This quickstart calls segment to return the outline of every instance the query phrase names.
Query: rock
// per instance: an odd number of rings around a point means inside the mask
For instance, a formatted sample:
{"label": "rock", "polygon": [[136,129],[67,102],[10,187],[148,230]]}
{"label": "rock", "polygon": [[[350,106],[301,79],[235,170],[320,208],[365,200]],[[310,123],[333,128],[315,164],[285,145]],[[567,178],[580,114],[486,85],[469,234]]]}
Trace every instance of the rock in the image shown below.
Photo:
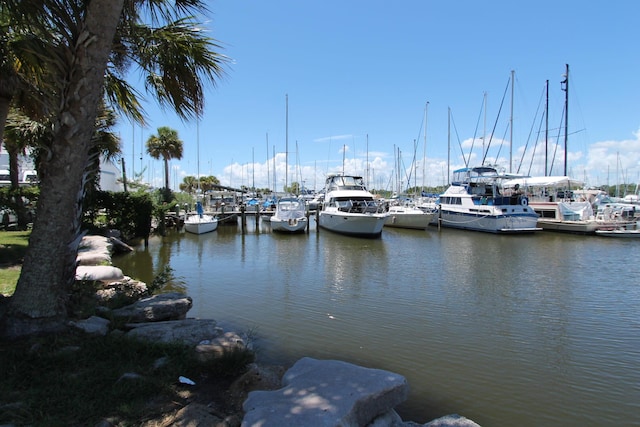
{"label": "rock", "polygon": [[96,316],[93,316],[87,319],[75,321],[70,322],[70,326],[74,327],[92,335],[104,336],[108,333],[110,324],[109,320]]}
{"label": "rock", "polygon": [[452,414],[431,421],[423,425],[423,427],[481,427],[478,424],[462,416],[456,414]]}
{"label": "rock", "polygon": [[89,235],[83,237],[78,247],[78,252],[91,252],[98,251],[110,253],[112,249],[112,245],[108,238],[103,236],[93,235]]}
{"label": "rock", "polygon": [[81,265],[76,268],[76,280],[83,281],[81,280],[90,281],[97,281],[110,282],[125,279],[121,269],[111,266],[85,266]]}
{"label": "rock", "polygon": [[176,293],[164,293],[141,299],[127,306],[112,311],[111,313],[114,318],[136,323],[139,322],[153,322],[170,320],[183,319],[192,306],[192,299],[184,294]]}
{"label": "rock", "polygon": [[312,426],[365,426],[407,399],[409,385],[403,376],[388,371],[366,368],[336,360],[319,360],[306,357],[301,359],[284,374],[283,381],[284,388],[273,391],[252,391],[243,405],[245,412],[242,426],[250,426],[259,425],[263,427],[289,425]]}
{"label": "rock", "polygon": [[244,350],[246,347],[244,340],[239,335],[234,332],[227,332],[222,335],[217,337],[212,340],[208,340],[201,342],[197,345],[195,350],[199,359],[205,361],[222,356],[226,352],[231,352],[237,350]]}
{"label": "rock", "polygon": [[99,304],[108,306],[114,308],[132,304],[144,297],[148,295],[148,286],[143,282],[133,280],[125,276],[126,277],[122,280],[106,283],[103,288],[96,291],[96,298]]}
{"label": "rock", "polygon": [[109,242],[113,245],[113,249],[114,251],[119,253],[126,252],[132,252],[134,249],[116,237],[109,237]]}
{"label": "rock", "polygon": [[76,258],[76,265],[91,266],[110,265],[112,261],[111,254],[103,252],[79,252]]}
{"label": "rock", "polygon": [[254,363],[249,366],[249,370],[233,382],[229,388],[229,392],[232,397],[232,400],[239,405],[236,409],[240,410],[243,402],[245,401],[249,393],[256,390],[276,390],[282,387],[281,381],[285,371],[282,366],[262,366]]}
{"label": "rock", "polygon": [[180,343],[195,346],[204,339],[214,339],[222,334],[222,329],[218,328],[215,320],[205,319],[184,319],[186,320],[166,321],[162,322],[142,323],[127,324],[126,326],[134,328],[124,334],[129,337],[153,342],[172,343]]}
{"label": "rock", "polygon": [[391,410],[375,418],[371,423],[367,424],[367,427],[391,427],[389,426],[398,427],[408,427],[410,426],[403,422],[401,417],[397,414],[395,410]]}

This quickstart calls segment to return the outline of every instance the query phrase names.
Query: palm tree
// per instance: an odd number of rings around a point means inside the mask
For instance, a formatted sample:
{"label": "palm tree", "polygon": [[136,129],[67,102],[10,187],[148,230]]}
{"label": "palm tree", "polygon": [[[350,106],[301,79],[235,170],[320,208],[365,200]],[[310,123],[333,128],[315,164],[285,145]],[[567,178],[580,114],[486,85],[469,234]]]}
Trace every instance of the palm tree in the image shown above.
{"label": "palm tree", "polygon": [[220,182],[218,178],[214,176],[205,176],[200,178],[200,183],[202,191],[205,192],[213,190],[215,185],[220,185]]}
{"label": "palm tree", "polygon": [[[132,118],[141,120],[142,112],[137,93],[126,85],[124,77],[133,63],[146,74],[146,90],[155,96],[162,106],[170,106],[183,118],[199,116],[203,109],[204,83],[214,84],[222,75],[222,67],[228,59],[214,52],[220,47],[200,31],[195,20],[181,16],[198,16],[207,10],[202,0],[34,0],[3,0],[0,10],[3,21],[12,22],[8,29],[2,26],[0,44],[15,34],[35,34],[37,50],[12,48],[10,58],[20,59],[6,64],[4,55],[0,67],[0,89],[6,90],[5,68],[17,64],[36,64],[45,76],[33,90],[39,103],[38,113],[52,124],[53,134],[38,148],[43,153],[39,161],[40,197],[29,245],[15,292],[0,322],[0,333],[11,337],[62,329],[66,322],[69,290],[75,279],[75,267],[78,245],[81,239],[81,209],[86,183],[90,178],[91,153],[95,147],[95,120],[101,99],[106,99]],[[14,66],[18,78],[22,79],[29,73]],[[151,17],[151,26],[142,23],[142,17]],[[4,127],[4,119],[0,108],[0,127]],[[12,103],[21,98],[14,90]],[[30,56],[34,61],[22,60]]]}
{"label": "palm tree", "polygon": [[164,163],[165,181],[165,189],[169,189],[169,160],[174,159],[181,159],[183,154],[183,142],[179,139],[177,131],[168,127],[159,127],[157,130],[157,135],[151,135],[146,142],[147,151],[150,156],[155,159],[162,159]]}
{"label": "palm tree", "polygon": [[179,184],[179,189],[184,192],[189,193],[194,193],[198,187],[198,181],[196,177],[194,176],[187,176],[183,178],[183,182]]}

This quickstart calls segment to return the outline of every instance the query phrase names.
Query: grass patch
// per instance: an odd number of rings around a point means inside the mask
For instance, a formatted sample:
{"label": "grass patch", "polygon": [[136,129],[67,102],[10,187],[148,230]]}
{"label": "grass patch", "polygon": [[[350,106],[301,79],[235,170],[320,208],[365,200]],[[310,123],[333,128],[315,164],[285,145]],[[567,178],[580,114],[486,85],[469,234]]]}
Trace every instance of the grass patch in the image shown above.
{"label": "grass patch", "polygon": [[0,231],[0,293],[7,295],[13,294],[21,271],[21,264],[27,249],[31,231]]}
{"label": "grass patch", "polygon": [[119,425],[137,425],[158,409],[153,403],[179,401],[184,398],[178,393],[187,387],[178,383],[178,376],[185,376],[197,382],[206,378],[226,376],[237,377],[253,359],[253,355],[246,351],[235,355],[235,362],[199,362],[193,349],[184,345],[153,344],[112,335],[92,338],[70,334],[35,338],[18,342],[0,343],[0,365],[4,373],[0,386],[0,424],[43,426],[62,426],[93,425],[106,418],[118,420]]}

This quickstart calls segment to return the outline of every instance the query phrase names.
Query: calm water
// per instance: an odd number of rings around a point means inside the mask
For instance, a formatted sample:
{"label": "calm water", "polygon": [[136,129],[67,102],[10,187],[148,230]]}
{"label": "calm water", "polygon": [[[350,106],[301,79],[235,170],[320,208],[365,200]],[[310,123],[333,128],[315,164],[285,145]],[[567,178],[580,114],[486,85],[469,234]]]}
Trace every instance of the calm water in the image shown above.
{"label": "calm water", "polygon": [[370,367],[385,369],[404,375],[410,383],[409,401],[398,409],[403,419],[422,423],[446,414],[459,413],[485,426],[601,426],[640,425],[640,241],[545,233],[522,236],[503,236],[436,228],[420,231],[384,229],[381,239],[359,239],[313,230],[303,235],[272,234],[268,225],[248,221],[248,231],[243,235],[239,227],[220,226],[214,233],[198,236],[181,233],[151,240],[148,250],[142,247],[113,261],[128,275],[149,282],[168,263],[185,284],[183,290],[195,300],[189,317],[214,318],[227,330],[252,331],[258,338],[259,357],[262,362],[292,363],[304,356],[339,359]]}

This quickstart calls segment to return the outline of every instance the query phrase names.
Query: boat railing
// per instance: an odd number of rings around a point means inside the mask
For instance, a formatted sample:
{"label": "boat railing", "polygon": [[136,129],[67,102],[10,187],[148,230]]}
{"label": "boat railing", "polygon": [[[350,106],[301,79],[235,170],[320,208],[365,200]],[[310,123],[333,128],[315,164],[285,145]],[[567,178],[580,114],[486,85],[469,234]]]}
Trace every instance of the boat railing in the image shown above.
{"label": "boat railing", "polygon": [[383,207],[379,204],[374,201],[362,200],[347,200],[345,201],[337,201],[338,210],[343,212],[354,213],[377,213],[382,212]]}

